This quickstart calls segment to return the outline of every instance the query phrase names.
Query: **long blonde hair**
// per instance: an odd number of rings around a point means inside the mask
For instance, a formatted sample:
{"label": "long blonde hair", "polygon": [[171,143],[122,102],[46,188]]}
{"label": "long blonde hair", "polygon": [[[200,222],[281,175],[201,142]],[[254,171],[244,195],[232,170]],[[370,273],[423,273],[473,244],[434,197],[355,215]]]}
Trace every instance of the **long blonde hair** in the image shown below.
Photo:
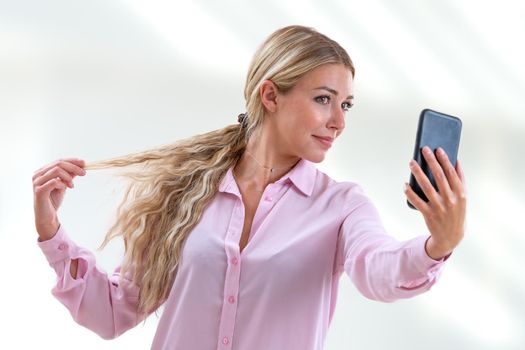
{"label": "long blonde hair", "polygon": [[262,124],[265,112],[260,98],[259,87],[264,80],[271,80],[282,94],[288,92],[304,74],[323,64],[344,64],[354,76],[355,72],[352,61],[344,49],[336,42],[311,28],[302,26],[289,26],[280,29],[271,34],[256,51],[249,67],[244,92],[247,114],[243,122],[149,150],[102,161],[93,162],[86,165],[87,170],[121,167],[129,167],[129,171],[119,174],[130,181],[122,202],[118,207],[116,221],[109,230],[101,246],[105,247],[111,239],[122,235],[125,251],[121,271],[121,277],[130,272],[133,281],[139,288],[138,313],[150,314],[166,300],[176,276],[184,243],[194,227],[199,221],[206,206],[216,194],[219,183],[229,168],[235,165],[243,153],[251,134]]}

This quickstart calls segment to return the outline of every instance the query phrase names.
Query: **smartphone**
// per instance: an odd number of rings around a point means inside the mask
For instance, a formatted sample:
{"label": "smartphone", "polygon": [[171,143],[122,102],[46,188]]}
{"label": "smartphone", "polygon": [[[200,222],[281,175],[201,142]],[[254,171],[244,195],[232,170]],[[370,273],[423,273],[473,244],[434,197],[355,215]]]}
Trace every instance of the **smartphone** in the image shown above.
{"label": "smartphone", "polygon": [[[438,190],[435,180],[426,161],[423,156],[422,151],[423,146],[427,146],[435,153],[438,147],[443,148],[454,167],[456,166],[457,157],[459,146],[462,124],[461,120],[457,117],[438,112],[430,109],[424,109],[420,114],[417,131],[413,158],[420,166],[436,190]],[[412,188],[424,201],[429,202],[413,175],[411,173],[409,183]],[[417,209],[407,200],[408,206],[413,209]]]}

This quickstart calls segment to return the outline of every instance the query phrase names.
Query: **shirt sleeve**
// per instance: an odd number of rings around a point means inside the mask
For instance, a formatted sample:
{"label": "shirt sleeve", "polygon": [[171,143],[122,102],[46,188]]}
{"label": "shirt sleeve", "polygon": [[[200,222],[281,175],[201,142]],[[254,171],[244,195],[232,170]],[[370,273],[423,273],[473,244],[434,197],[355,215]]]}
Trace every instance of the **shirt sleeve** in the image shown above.
{"label": "shirt sleeve", "polygon": [[340,228],[338,246],[338,268],[345,271],[361,294],[368,298],[385,302],[390,302],[403,298],[409,298],[429,290],[438,280],[448,256],[438,261],[429,257],[425,249],[426,240],[431,236],[421,236],[405,241],[398,241],[386,233],[377,210],[371,201],[362,194],[362,190],[358,186],[351,192],[355,192],[349,204],[346,216]]}
{"label": "shirt sleeve", "polygon": [[[67,235],[62,224],[55,235],[49,240],[37,242],[50,265],[55,270],[57,277],[56,283],[51,292],[69,311],[76,322],[95,332],[104,339],[111,339],[116,337],[138,324],[144,317],[139,316],[137,312],[138,298],[138,288],[127,278],[120,279],[120,267],[117,267],[111,277],[97,268],[94,255],[89,251],[76,245]],[[71,276],[70,265],[72,259],[78,259],[78,266],[76,279]]]}

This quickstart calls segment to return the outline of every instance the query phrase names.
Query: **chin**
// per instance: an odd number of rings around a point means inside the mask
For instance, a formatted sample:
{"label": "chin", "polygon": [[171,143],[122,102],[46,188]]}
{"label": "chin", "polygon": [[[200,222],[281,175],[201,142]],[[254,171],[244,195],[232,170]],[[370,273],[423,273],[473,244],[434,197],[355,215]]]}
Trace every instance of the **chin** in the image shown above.
{"label": "chin", "polygon": [[326,155],[325,151],[321,153],[309,154],[301,158],[303,158],[311,162],[316,163],[320,163],[325,159]]}

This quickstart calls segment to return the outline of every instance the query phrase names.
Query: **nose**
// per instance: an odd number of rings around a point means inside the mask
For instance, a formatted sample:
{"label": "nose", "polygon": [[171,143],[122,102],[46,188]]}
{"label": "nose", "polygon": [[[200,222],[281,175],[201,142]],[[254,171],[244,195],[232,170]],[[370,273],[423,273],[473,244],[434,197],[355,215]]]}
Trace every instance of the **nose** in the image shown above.
{"label": "nose", "polygon": [[336,107],[332,109],[331,117],[328,122],[328,127],[334,129],[339,133],[340,132],[344,129],[345,125],[345,112],[338,107]]}

